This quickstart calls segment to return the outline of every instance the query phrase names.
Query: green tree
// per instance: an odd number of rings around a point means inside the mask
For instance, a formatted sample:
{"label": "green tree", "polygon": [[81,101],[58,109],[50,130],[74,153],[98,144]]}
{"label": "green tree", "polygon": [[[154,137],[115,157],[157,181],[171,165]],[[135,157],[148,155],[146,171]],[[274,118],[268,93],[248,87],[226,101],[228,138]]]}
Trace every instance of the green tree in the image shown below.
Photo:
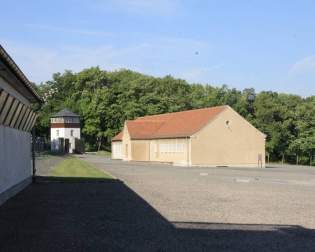
{"label": "green tree", "polygon": [[82,134],[90,149],[110,148],[110,139],[122,129],[124,121],[142,116],[222,105],[229,105],[267,135],[267,151],[270,155],[271,159],[276,160],[286,159],[288,161],[295,162],[298,155],[301,163],[309,162],[311,156],[315,154],[314,146],[315,131],[315,96],[304,99],[295,95],[281,94],[274,92],[264,92],[256,93],[252,87],[241,91],[229,88],[226,84],[216,88],[210,85],[190,84],[183,80],[167,76],[163,78],[157,78],[145,75],[125,69],[111,72],[104,71],[97,67],[92,67],[77,73],[70,71],[54,74],[52,80],[43,83],[38,86],[38,91],[46,101],[40,111],[36,128],[38,135],[49,137],[50,116],[66,107],[81,115],[82,127]]}

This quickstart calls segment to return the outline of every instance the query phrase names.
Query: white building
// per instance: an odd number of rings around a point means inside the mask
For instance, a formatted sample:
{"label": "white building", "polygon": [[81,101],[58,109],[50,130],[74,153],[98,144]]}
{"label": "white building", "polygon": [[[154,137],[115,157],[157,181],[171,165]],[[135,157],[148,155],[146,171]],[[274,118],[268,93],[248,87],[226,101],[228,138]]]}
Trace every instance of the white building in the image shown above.
{"label": "white building", "polygon": [[80,128],[80,116],[67,109],[63,109],[51,117],[51,149],[53,152],[57,152],[74,153],[76,146],[76,139],[81,139]]}
{"label": "white building", "polygon": [[32,170],[31,139],[31,131],[36,121],[37,115],[31,110],[31,103],[41,103],[41,99],[32,85],[5,50],[0,45],[0,205],[5,201],[27,186],[32,180],[33,168]]}

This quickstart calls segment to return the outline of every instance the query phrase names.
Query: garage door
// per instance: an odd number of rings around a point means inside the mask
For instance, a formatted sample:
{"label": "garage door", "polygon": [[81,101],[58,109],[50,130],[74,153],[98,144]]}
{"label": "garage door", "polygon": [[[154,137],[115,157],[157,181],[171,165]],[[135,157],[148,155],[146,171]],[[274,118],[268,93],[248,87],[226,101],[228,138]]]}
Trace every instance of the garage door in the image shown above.
{"label": "garage door", "polygon": [[122,142],[113,142],[112,145],[112,158],[115,159],[122,159]]}

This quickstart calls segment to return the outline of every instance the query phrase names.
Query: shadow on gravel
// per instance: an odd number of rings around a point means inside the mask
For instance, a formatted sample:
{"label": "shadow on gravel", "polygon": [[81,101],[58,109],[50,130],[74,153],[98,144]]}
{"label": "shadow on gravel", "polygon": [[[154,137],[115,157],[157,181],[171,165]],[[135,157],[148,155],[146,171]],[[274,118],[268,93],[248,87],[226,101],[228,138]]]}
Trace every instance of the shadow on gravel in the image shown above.
{"label": "shadow on gravel", "polygon": [[36,182],[0,207],[0,251],[140,251],[313,251],[315,247],[315,231],[298,226],[259,225],[221,224],[222,223],[169,222],[145,201],[119,180],[109,179],[104,180],[98,179],[37,177]]}

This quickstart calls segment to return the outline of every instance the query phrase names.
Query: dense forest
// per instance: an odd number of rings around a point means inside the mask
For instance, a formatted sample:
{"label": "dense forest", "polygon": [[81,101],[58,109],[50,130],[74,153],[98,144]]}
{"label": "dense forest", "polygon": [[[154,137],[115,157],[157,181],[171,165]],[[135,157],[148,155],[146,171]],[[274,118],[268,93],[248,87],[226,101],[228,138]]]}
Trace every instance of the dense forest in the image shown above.
{"label": "dense forest", "polygon": [[304,98],[297,95],[284,94],[268,91],[256,93],[252,87],[241,91],[224,86],[216,87],[210,85],[190,84],[183,80],[167,76],[163,78],[156,78],[127,70],[123,70],[111,72],[103,71],[96,66],[77,73],[66,71],[62,74],[58,73],[54,74],[52,80],[38,85],[38,91],[43,97],[45,101],[40,110],[40,114],[36,129],[37,135],[49,137],[49,119],[52,114],[66,107],[81,115],[83,137],[88,150],[109,149],[111,138],[121,130],[126,119],[133,119],[140,116],[207,107],[226,104],[232,107],[259,129],[267,135],[267,158],[273,161],[297,162],[305,164],[314,163],[315,145],[315,96]]}

